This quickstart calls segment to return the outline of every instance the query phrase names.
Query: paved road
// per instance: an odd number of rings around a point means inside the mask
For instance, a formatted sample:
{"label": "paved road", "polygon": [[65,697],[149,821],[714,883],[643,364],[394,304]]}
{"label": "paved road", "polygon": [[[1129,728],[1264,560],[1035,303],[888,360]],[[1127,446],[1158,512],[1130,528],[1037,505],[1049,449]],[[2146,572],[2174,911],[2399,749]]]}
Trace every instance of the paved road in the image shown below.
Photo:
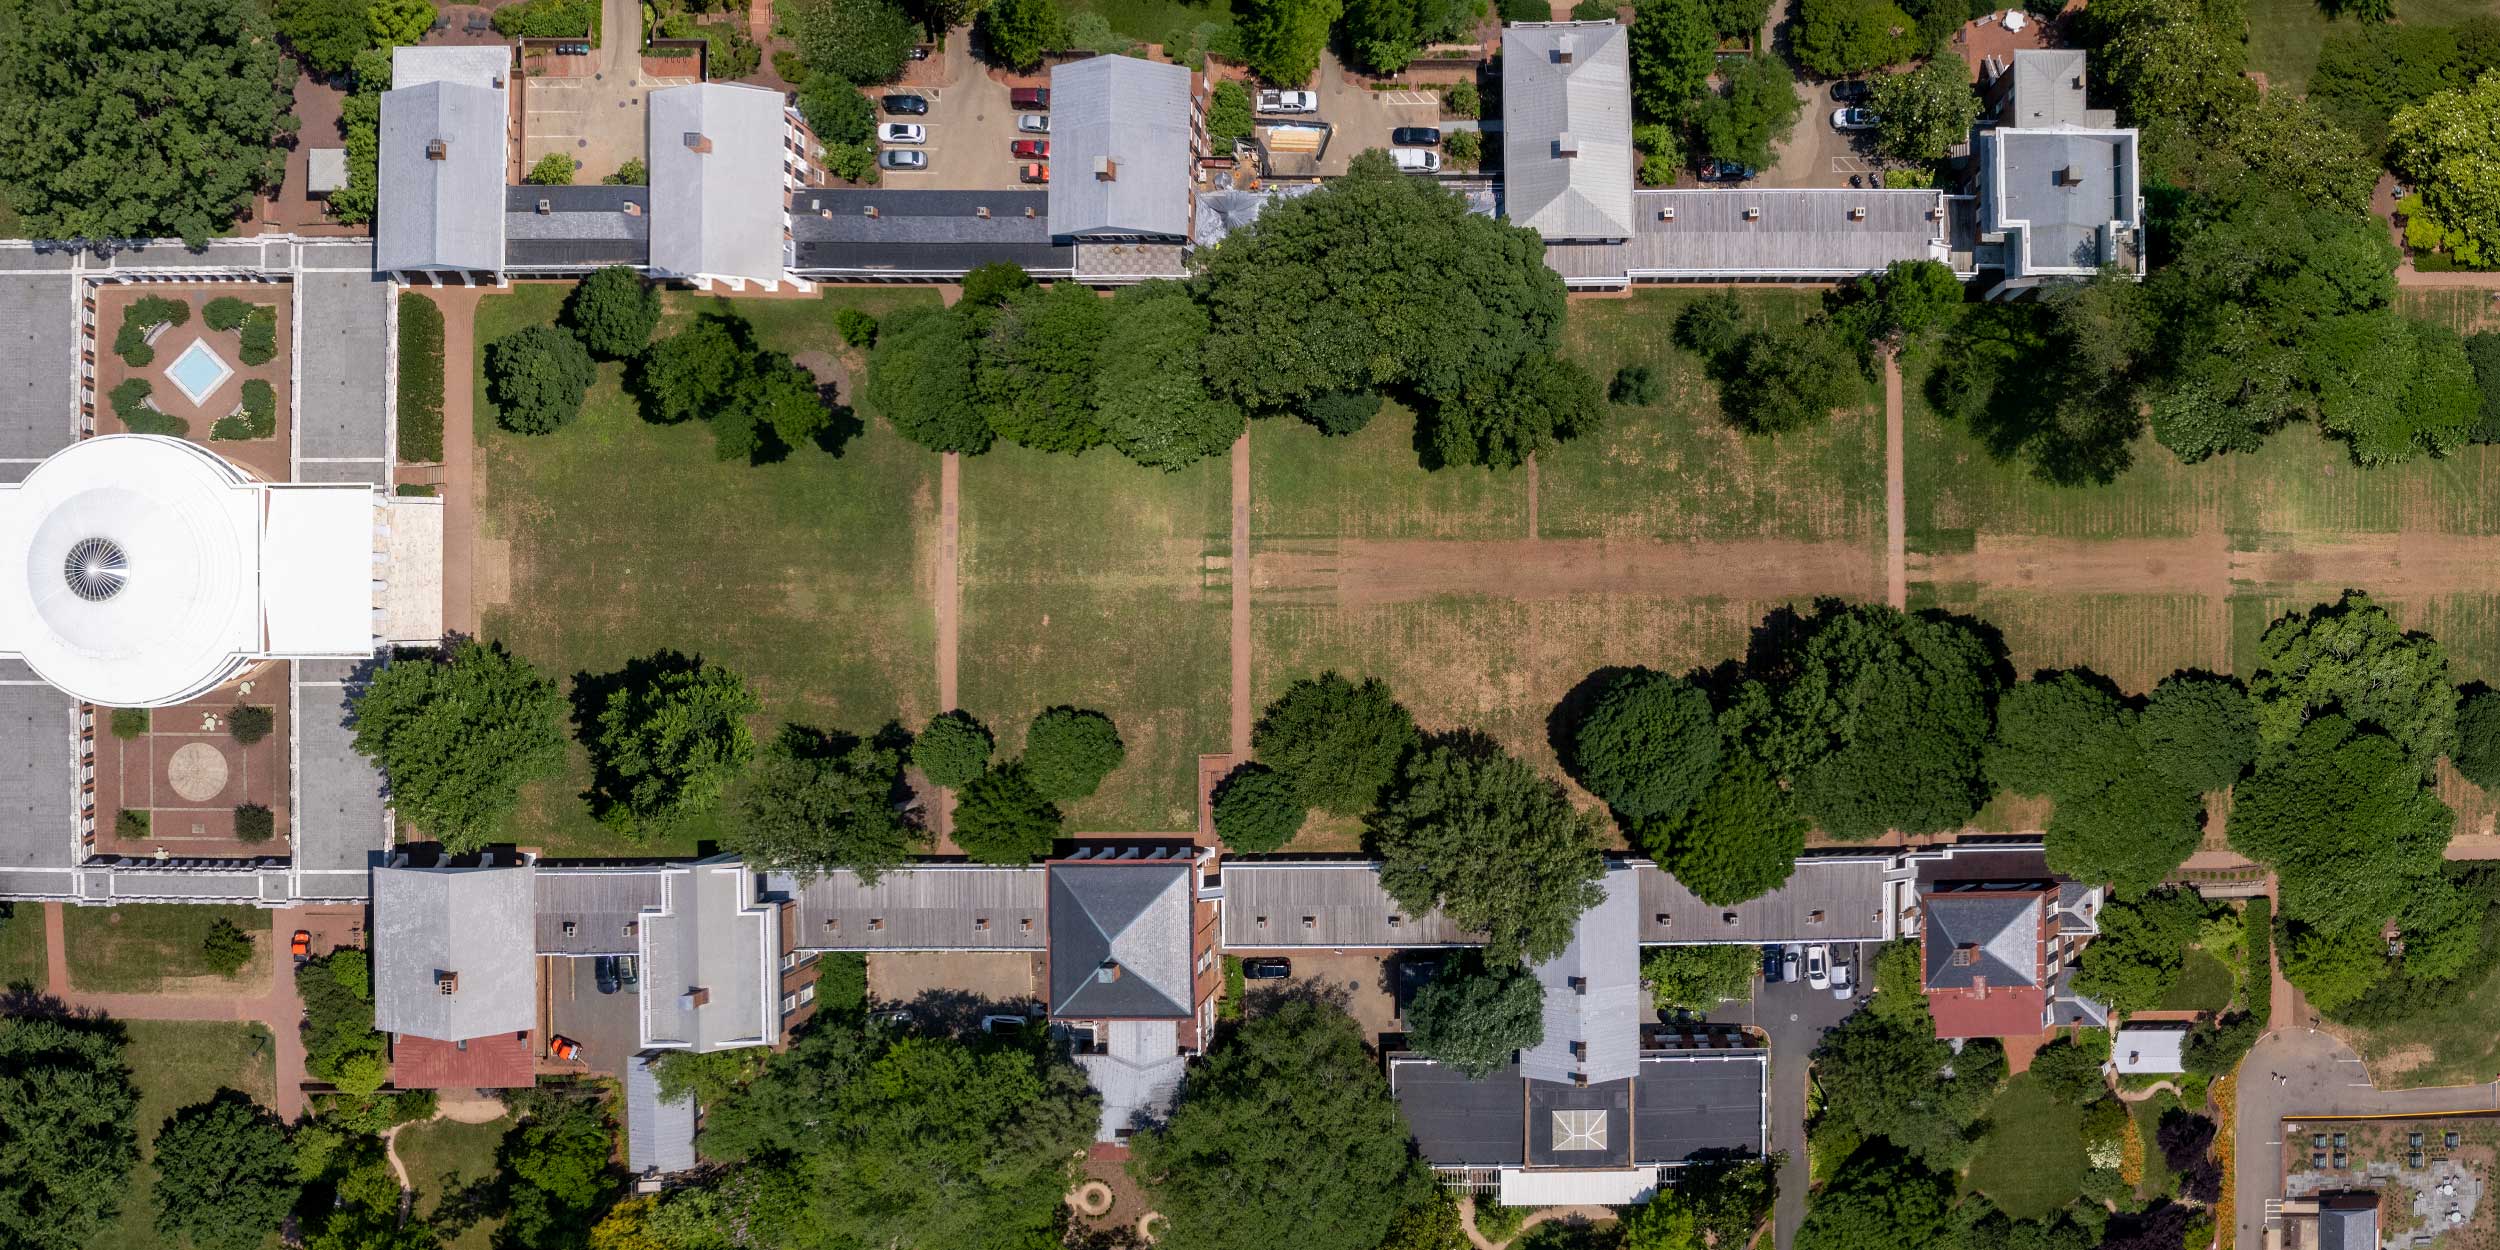
{"label": "paved road", "polygon": [[2254,1047],[2240,1069],[2235,1158],[2237,1226],[2234,1239],[2238,1250],[2261,1250],[2265,1201],[2280,1196],[2281,1121],[2305,1116],[2415,1115],[2468,1110],[2500,1111],[2500,1088],[2493,1084],[2384,1091],[2375,1089],[2361,1060],[2339,1040],[2316,1029],[2294,1025],[2268,1034]]}
{"label": "paved road", "polygon": [[[1805,1215],[1809,1171],[1806,1149],[1805,1120],[1808,1058],[1824,1033],[1864,1002],[1864,989],[1848,1001],[1835,1000],[1828,990],[1817,990],[1799,982],[1758,986],[1753,1002],[1711,1013],[1711,1020],[1758,1025],[1770,1036],[1771,1048],[1770,1150],[1783,1155],[1773,1219],[1777,1250],[1788,1250]],[[1833,946],[1836,962],[1851,965],[1851,984],[1861,986],[1872,968],[1856,956],[1854,946]]]}

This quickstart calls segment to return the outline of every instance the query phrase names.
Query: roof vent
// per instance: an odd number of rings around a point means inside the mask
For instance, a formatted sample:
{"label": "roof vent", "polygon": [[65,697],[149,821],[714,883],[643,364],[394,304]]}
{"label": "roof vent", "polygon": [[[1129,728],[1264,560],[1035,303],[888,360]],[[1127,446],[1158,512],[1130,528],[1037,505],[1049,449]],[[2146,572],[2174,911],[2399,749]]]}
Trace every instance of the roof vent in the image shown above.
{"label": "roof vent", "polygon": [[623,204],[622,212],[628,216],[638,217],[643,213],[643,206],[639,200],[627,199]]}
{"label": "roof vent", "polygon": [[1673,205],[1667,205],[1660,209],[1658,219],[1662,221],[1672,221],[1676,219],[1676,211]]}
{"label": "roof vent", "polygon": [[1863,206],[1853,206],[1849,212],[1849,219],[1853,221],[1864,221],[1867,217],[1867,209]]}
{"label": "roof vent", "polygon": [[699,154],[709,153],[714,149],[709,137],[701,132],[683,132],[682,140],[685,147],[689,150]]}
{"label": "roof vent", "polygon": [[552,211],[552,201],[547,198],[541,198],[536,201],[536,213],[540,215],[549,215]]}
{"label": "roof vent", "polygon": [[1094,164],[1094,176],[1100,181],[1117,181],[1117,161],[1107,155],[1096,157]]}
{"label": "roof vent", "polygon": [[440,138],[429,141],[426,148],[426,159],[434,161],[443,161],[448,159],[448,141]]}
{"label": "roof vent", "polygon": [[693,987],[679,997],[679,1006],[681,1010],[691,1011],[709,1005],[709,987]]}
{"label": "roof vent", "polygon": [[2082,181],[2082,172],[2079,166],[2069,164],[2056,172],[2056,184],[2070,189],[2079,186]]}
{"label": "roof vent", "polygon": [[561,922],[561,930],[563,935],[569,937],[574,936],[577,931],[577,922],[573,920],[566,920]]}
{"label": "roof vent", "polygon": [[1747,221],[1756,221],[1760,219],[1761,209],[1757,206],[1749,206],[1744,209],[1743,217]]}
{"label": "roof vent", "polygon": [[989,207],[985,206],[979,206],[976,210],[976,214],[979,219],[986,220],[991,219],[991,213]]}
{"label": "roof vent", "polygon": [[1028,219],[1036,218],[1037,214],[1035,207],[1028,205],[1023,210],[1024,217]]}
{"label": "roof vent", "polygon": [[439,993],[447,996],[456,993],[458,985],[458,975],[456,971],[437,970],[435,977],[437,988]]}
{"label": "roof vent", "polygon": [[864,207],[864,214],[867,218],[874,219],[880,217],[879,210],[872,204]]}
{"label": "roof vent", "polygon": [[1568,129],[1557,134],[1555,141],[1556,155],[1561,158],[1575,158],[1579,153],[1579,147],[1575,135]]}
{"label": "roof vent", "polygon": [[1978,958],[1978,948],[1976,944],[1965,943],[1956,947],[1951,956],[1951,963],[1955,966],[1974,966]]}
{"label": "roof vent", "polygon": [[1557,39],[1554,50],[1554,63],[1568,65],[1575,61],[1575,39],[1569,35],[1563,35]]}

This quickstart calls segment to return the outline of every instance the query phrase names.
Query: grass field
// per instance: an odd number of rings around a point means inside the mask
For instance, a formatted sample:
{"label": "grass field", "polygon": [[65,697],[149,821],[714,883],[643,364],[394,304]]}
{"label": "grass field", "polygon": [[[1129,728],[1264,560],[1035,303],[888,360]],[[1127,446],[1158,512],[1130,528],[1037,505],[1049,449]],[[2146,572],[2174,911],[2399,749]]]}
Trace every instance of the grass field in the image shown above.
{"label": "grass field", "polygon": [[2177,1095],[2165,1090],[2157,1092],[2141,1101],[2128,1104],[2128,1109],[2144,1148],[2143,1172],[2136,1194],[2147,1199],[2168,1194],[2173,1186],[2172,1174],[2158,1144],[2157,1136],[2159,1121],[2165,1112],[2180,1105]]}
{"label": "grass field", "polygon": [[[420,1220],[433,1220],[448,1193],[461,1186],[495,1176],[498,1170],[496,1151],[513,1122],[507,1117],[476,1126],[443,1118],[405,1126],[396,1138],[396,1150],[416,1192],[412,1213]],[[488,1250],[502,1221],[492,1217],[475,1221],[442,1241],[445,1250]]]}
{"label": "grass field", "polygon": [[1115,722],[1126,745],[1126,760],[1095,796],[1066,806],[1070,832],[1192,831],[1196,826],[1196,756],[1228,748],[1229,480],[1227,462],[1219,458],[1172,474],[1144,471],[1105,447],[1074,458],[1003,444],[963,463],[959,563],[962,609],[959,675],[962,704],[997,731],[1001,757],[1018,752],[1031,717],[1049,707],[1065,704],[1101,711]]}
{"label": "grass field", "polygon": [[[2270,86],[2304,93],[2328,32],[2356,29],[2359,21],[2349,18],[2329,19],[2317,0],[2248,0],[2248,69],[2265,75]],[[2443,25],[2490,11],[2486,0],[2404,0],[2399,15],[2407,25]]]}
{"label": "grass field", "polygon": [[274,1096],[273,1040],[261,1025],[240,1023],[128,1021],[124,1059],[131,1069],[139,1100],[134,1120],[141,1160],[131,1176],[118,1222],[90,1245],[89,1250],[174,1250],[154,1230],[154,1140],[166,1119],[181,1108],[210,1099],[221,1088],[234,1087],[265,1104]]}
{"label": "grass field", "polygon": [[[166,990],[201,994],[263,985],[269,972],[269,913],[249,906],[137,904],[110,908],[64,907],[64,937],[72,986],[81,991],[145,993]],[[201,944],[214,922],[221,918],[236,925],[254,938],[254,956],[235,977],[214,976],[202,961]],[[40,931],[41,914],[31,907],[23,912]]]}
{"label": "grass field", "polygon": [[1526,474],[1467,467],[1427,471],[1415,452],[1416,418],[1409,409],[1389,403],[1368,426],[1352,435],[1329,437],[1299,419],[1259,420],[1252,428],[1252,536],[1254,552],[1272,542],[1338,538],[1480,540],[1521,538],[1527,534]]}
{"label": "grass field", "polygon": [[2231,968],[2201,948],[2191,948],[2188,953],[2179,978],[2156,1006],[2159,1010],[2220,1012],[2229,1006],[2236,989],[2236,978]]}
{"label": "grass field", "polygon": [[42,989],[47,983],[47,945],[44,930],[42,905],[34,902],[0,906],[9,913],[5,919],[0,919],[0,989],[23,983]]}
{"label": "grass field", "polygon": [[2336,1034],[2348,1041],[2367,1062],[2370,1078],[2381,1089],[2456,1085],[2487,1081],[2500,1061],[2500,985],[2500,975],[2489,975],[2470,992],[2440,1000],[2438,1004],[2393,1026],[2379,1029],[2339,1028]]}
{"label": "grass field", "polygon": [[2041,1218],[2065,1206],[2078,1196],[2086,1166],[2079,1111],[2056,1100],[2027,1073],[2012,1078],[1988,1111],[1991,1127],[1975,1153],[1966,1178],[1968,1187],[1987,1194],[2005,1214],[2017,1220]]}
{"label": "grass field", "polygon": [[[914,725],[935,713],[934,620],[927,578],[935,536],[937,460],[872,419],[835,457],[811,446],[778,464],[721,463],[701,425],[661,426],[644,422],[621,384],[622,365],[606,364],[577,422],[547,436],[523,437],[495,428],[479,382],[479,458],[487,485],[482,507],[481,561],[508,549],[508,602],[483,609],[484,631],[568,684],[576,673],[605,673],[664,647],[696,651],[743,673],[763,701],[759,739],[784,720],[867,734],[893,717]],[[875,313],[937,297],[930,291],[843,290],[820,300],[739,300],[763,345],[793,352],[826,382],[858,365],[831,327],[835,310],[854,306]],[[554,854],[596,854],[628,849],[589,818],[577,795],[588,785],[587,758],[576,746],[567,775],[529,788],[520,824]],[[533,284],[481,302],[477,342],[553,319],[566,287]],[[697,819],[669,837],[631,847],[639,852],[683,852],[717,835],[717,822]],[[672,324],[712,300],[672,294]]]}

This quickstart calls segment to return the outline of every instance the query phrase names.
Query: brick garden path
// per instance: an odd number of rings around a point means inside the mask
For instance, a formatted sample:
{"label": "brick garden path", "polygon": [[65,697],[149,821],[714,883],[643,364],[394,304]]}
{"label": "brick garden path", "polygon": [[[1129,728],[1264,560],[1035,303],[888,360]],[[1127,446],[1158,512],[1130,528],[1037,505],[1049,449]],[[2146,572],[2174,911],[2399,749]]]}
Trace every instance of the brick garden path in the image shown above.
{"label": "brick garden path", "polygon": [[476,572],[477,509],[480,486],[474,433],[476,361],[474,318],[485,291],[474,288],[419,289],[442,309],[444,326],[443,463],[437,491],[444,501],[444,549],[443,554],[444,626],[449,630],[475,638],[481,629]]}

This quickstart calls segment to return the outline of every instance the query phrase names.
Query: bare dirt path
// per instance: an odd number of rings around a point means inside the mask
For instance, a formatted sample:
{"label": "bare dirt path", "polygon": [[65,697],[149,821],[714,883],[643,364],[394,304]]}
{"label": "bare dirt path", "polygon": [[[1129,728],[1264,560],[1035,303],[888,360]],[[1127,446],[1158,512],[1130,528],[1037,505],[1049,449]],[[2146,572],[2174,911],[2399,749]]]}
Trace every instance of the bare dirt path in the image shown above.
{"label": "bare dirt path", "polygon": [[2030,536],[1982,536],[1971,551],[1909,556],[1908,572],[1919,580],[1941,584],[1973,584],[1991,589],[2044,590],[2066,593],[2233,595],[2255,589],[2335,588],[2362,584],[2383,599],[2482,593],[2491,585],[2491,570],[2500,560],[2500,538],[2422,531],[2350,535],[2314,542],[2287,535],[2263,538],[2264,550],[2235,550],[2233,537],[2217,526],[2189,536],[2170,538],[2080,540]]}
{"label": "bare dirt path", "polygon": [[1888,351],[1883,358],[1886,446],[1886,601],[1896,609],[1907,608],[1905,445],[1903,383],[1896,356]]}
{"label": "bare dirt path", "polygon": [[74,990],[68,967],[63,904],[44,904],[44,924],[47,947],[47,995],[68,1007],[123,1019],[167,1021],[231,1021],[260,1023],[270,1030],[274,1045],[275,1074],[273,1108],[282,1119],[292,1121],[304,1111],[305,1056],[300,1030],[303,1008],[284,952],[295,928],[313,928],[319,923],[309,910],[289,908],[271,912],[267,947],[268,981],[257,996],[112,993],[91,993]]}
{"label": "bare dirt path", "polygon": [[1236,760],[1247,760],[1251,753],[1252,712],[1251,649],[1251,551],[1250,546],[1251,466],[1251,436],[1246,428],[1230,452],[1231,520],[1229,567],[1231,586],[1230,613],[1230,751]]}
{"label": "bare dirt path", "polygon": [[1592,539],[1539,541],[1347,540],[1284,541],[1265,545],[1253,556],[1253,586],[1281,602],[1322,601],[1347,606],[1374,606],[1454,594],[1522,600],[1605,594],[1632,594],[1693,599],[1780,600],[1831,594],[1863,598],[1875,592],[1874,577],[1862,544],[1760,540],[1696,543]]}

